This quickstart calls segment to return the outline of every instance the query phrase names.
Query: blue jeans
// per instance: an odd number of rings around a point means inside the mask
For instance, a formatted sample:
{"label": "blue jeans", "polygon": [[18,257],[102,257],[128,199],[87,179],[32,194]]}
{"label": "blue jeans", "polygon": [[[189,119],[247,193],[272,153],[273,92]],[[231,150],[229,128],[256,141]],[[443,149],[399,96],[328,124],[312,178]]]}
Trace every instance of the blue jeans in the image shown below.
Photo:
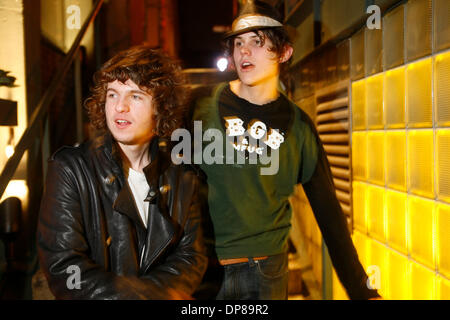
{"label": "blue jeans", "polygon": [[288,295],[288,257],[287,253],[270,256],[263,260],[254,260],[250,257],[248,262],[228,265],[224,266],[224,277],[222,285],[216,299],[221,300],[286,300]]}

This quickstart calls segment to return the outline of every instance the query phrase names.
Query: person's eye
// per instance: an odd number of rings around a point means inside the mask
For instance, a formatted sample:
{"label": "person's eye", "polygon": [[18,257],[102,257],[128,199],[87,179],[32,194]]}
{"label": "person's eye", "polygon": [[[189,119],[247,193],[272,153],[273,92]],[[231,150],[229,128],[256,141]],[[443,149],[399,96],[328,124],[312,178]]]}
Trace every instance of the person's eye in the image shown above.
{"label": "person's eye", "polygon": [[138,101],[142,100],[141,96],[137,95],[133,95],[132,97],[133,99]]}
{"label": "person's eye", "polygon": [[110,98],[111,99],[116,97],[116,94],[111,92],[107,94],[107,98]]}
{"label": "person's eye", "polygon": [[257,46],[261,46],[262,44],[261,40],[259,39],[254,39],[253,42],[253,44]]}
{"label": "person's eye", "polygon": [[242,42],[240,41],[236,41],[235,43],[235,47],[241,47],[242,46]]}

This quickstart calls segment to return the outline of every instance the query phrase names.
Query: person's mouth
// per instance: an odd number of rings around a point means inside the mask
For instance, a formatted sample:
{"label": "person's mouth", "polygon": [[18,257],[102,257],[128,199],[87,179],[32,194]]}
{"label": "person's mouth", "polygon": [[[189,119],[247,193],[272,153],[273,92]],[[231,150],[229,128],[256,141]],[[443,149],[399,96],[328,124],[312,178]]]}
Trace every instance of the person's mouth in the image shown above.
{"label": "person's mouth", "polygon": [[115,123],[117,126],[117,127],[121,128],[125,128],[129,126],[130,124],[131,126],[131,122],[127,120],[121,119],[117,119],[116,118]]}
{"label": "person's mouth", "polygon": [[240,67],[241,71],[247,72],[245,71],[250,71],[255,68],[254,64],[250,63],[252,62],[247,61],[243,61],[240,65]]}

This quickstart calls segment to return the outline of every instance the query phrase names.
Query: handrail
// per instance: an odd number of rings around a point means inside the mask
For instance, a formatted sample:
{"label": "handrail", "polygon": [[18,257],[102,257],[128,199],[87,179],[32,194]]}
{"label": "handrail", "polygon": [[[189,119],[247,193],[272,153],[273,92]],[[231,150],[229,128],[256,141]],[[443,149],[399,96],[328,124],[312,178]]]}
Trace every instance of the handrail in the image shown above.
{"label": "handrail", "polygon": [[30,118],[30,124],[26,129],[17,145],[16,145],[14,154],[8,159],[0,176],[0,198],[2,197],[20,162],[25,152],[31,147],[36,135],[37,129],[39,129],[38,125],[43,118],[48,112],[48,108],[56,93],[56,89],[60,86],[72,63],[79,48],[81,42],[86,33],[87,29],[94,20],[98,13],[104,1],[105,0],[97,0],[96,4],[85,22],[79,32],[64,60],[62,66],[52,80],[50,84]]}

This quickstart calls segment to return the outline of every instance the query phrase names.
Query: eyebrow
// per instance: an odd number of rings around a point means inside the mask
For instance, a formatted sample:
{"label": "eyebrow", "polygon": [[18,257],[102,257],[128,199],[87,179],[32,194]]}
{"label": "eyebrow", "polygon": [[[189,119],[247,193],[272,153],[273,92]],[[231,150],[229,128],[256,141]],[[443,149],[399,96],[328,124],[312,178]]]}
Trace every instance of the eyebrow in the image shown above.
{"label": "eyebrow", "polygon": [[[149,95],[150,94],[142,90],[133,89],[133,90],[128,91],[129,93],[136,94],[141,94],[145,95],[145,94]],[[109,88],[108,87],[107,92],[110,91],[115,91],[113,92],[117,93],[119,92],[115,89],[113,88]]]}
{"label": "eyebrow", "polygon": [[146,94],[148,94],[148,93],[142,90],[132,90],[128,92],[132,93],[143,94],[145,95]]}
{"label": "eyebrow", "polygon": [[[245,38],[241,36],[237,36],[236,35],[235,40],[238,39],[242,40]],[[255,34],[256,35],[252,35],[248,38],[259,38],[259,36]]]}

